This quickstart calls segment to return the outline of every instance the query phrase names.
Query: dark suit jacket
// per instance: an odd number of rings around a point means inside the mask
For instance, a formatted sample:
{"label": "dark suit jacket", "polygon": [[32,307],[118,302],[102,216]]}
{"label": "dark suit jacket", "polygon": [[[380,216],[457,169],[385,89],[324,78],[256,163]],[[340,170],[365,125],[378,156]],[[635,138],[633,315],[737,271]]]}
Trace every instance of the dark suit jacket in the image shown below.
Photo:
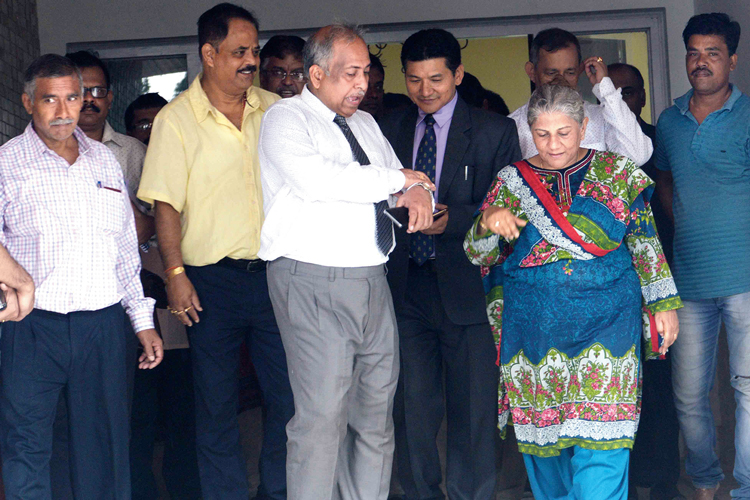
{"label": "dark suit jacket", "polygon": [[[468,325],[486,322],[485,296],[479,268],[470,263],[463,250],[463,240],[473,221],[473,216],[483,200],[498,170],[521,159],[521,155],[515,122],[501,115],[470,107],[459,97],[455,108],[448,135],[436,201],[449,207],[447,228],[444,233],[435,237],[437,275],[440,297],[450,320],[457,325]],[[383,118],[381,128],[405,168],[412,168],[414,134],[419,110],[413,105]],[[403,302],[408,287],[409,233],[396,229],[396,247],[390,256],[388,266],[388,277],[397,314]]]}

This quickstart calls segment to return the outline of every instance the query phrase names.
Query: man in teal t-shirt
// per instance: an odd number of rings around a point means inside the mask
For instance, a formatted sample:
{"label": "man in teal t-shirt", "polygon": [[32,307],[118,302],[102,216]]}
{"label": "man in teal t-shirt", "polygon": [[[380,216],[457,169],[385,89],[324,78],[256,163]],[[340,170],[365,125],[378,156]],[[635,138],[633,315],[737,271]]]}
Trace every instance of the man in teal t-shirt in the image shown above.
{"label": "man in teal t-shirt", "polygon": [[725,324],[729,342],[731,383],[735,390],[737,406],[735,477],[741,487],[732,491],[733,498],[750,498],[750,250],[750,98],[729,82],[729,74],[736,68],[740,26],[723,13],[694,15],[682,33],[687,51],[686,68],[692,89],[661,115],[657,127],[656,166],[672,179],[672,190],[664,189],[665,206],[672,208],[675,222],[674,255],[674,277],[685,307],[679,311],[680,335],[673,348],[673,381],[677,413],[687,448],[686,469],[697,489],[696,499],[712,499],[723,476],[715,450],[715,429],[709,401],[709,392],[714,382],[718,336],[721,322]]}

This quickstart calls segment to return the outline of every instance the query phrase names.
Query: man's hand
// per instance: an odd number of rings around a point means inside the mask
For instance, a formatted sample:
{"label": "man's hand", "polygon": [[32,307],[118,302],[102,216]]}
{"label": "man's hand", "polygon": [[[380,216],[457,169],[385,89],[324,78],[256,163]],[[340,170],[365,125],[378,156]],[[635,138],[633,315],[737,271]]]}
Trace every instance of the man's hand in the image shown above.
{"label": "man's hand", "polygon": [[432,224],[432,196],[430,192],[420,187],[416,187],[399,196],[396,207],[408,207],[409,219],[407,232],[412,233],[429,228]]}
{"label": "man's hand", "polygon": [[[432,235],[443,234],[447,226],[449,212],[446,213],[436,220],[434,218],[432,224],[429,228],[422,231],[425,235]],[[434,208],[437,210],[447,209],[447,206],[443,204],[437,203]]]}
{"label": "man's hand", "polygon": [[4,294],[6,304],[6,308],[0,312],[0,322],[11,321],[18,321],[23,318],[19,318],[19,307],[17,295],[15,290],[8,287],[4,283],[0,283],[0,287]]}
{"label": "man's hand", "polygon": [[601,82],[604,77],[608,76],[607,66],[604,62],[601,57],[593,56],[587,59],[583,62],[584,70],[592,85],[592,86]]}
{"label": "man's hand", "polygon": [[169,279],[166,287],[168,302],[172,312],[184,325],[191,326],[199,321],[198,311],[203,311],[196,292],[192,284],[185,274],[181,273]]}
{"label": "man's hand", "polygon": [[432,191],[435,191],[435,185],[431,182],[429,178],[426,174],[422,172],[409,169],[401,169],[401,171],[405,176],[405,183],[402,189],[406,189],[414,184],[419,183],[423,183],[427,185]]}
{"label": "man's hand", "polygon": [[679,332],[679,323],[676,311],[674,310],[659,312],[654,314],[655,325],[658,332],[663,338],[663,343],[659,350],[660,354],[666,354],[667,350],[675,341]]}
{"label": "man's hand", "polygon": [[526,226],[527,222],[513,215],[511,211],[505,208],[490,206],[484,211],[480,220],[484,225],[486,229],[478,231],[481,234],[488,230],[494,233],[502,236],[509,241],[517,238],[520,234],[520,229]]}
{"label": "man's hand", "polygon": [[4,283],[0,283],[0,287],[5,295],[5,299],[7,304],[6,309],[0,312],[0,322],[9,321],[20,321],[26,317],[33,309],[35,300],[35,287],[32,279],[29,277],[28,281],[24,282],[17,290],[8,286]]}
{"label": "man's hand", "polygon": [[163,358],[163,343],[155,329],[148,329],[137,332],[137,335],[143,348],[143,352],[139,358],[139,369],[152,369],[159,365]]}

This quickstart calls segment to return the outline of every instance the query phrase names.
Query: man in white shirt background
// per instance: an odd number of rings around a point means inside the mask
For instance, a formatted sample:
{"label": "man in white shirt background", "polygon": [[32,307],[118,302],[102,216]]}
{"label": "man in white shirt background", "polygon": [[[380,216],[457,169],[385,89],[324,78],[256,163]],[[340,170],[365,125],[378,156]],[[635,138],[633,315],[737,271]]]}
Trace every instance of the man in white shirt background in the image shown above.
{"label": "man in white shirt background", "polygon": [[265,215],[259,256],[268,262],[269,290],[287,356],[290,380],[295,400],[295,415],[288,425],[287,481],[289,498],[300,500],[338,497],[345,498],[387,499],[394,445],[392,411],[399,364],[396,322],[384,265],[395,243],[391,221],[382,213],[390,196],[407,189],[396,204],[408,208],[410,233],[431,226],[433,205],[431,191],[435,188],[424,173],[404,169],[371,115],[357,110],[368,86],[369,52],[358,28],[338,24],[322,28],[308,40],[303,55],[308,84],[299,96],[277,102],[264,115],[259,144]]}
{"label": "man in white shirt background", "polygon": [[[584,108],[585,114],[589,120],[585,137],[580,146],[603,151],[612,151],[632,159],[639,166],[647,162],[651,156],[653,149],[650,139],[642,132],[636,117],[630,110],[608,76],[606,63],[599,57],[594,56],[582,61],[580,43],[574,34],[558,28],[551,28],[540,32],[534,37],[529,51],[530,59],[525,66],[525,71],[534,85],[555,84],[566,85],[572,88],[577,88],[579,76],[584,70],[593,86],[593,92],[601,104],[597,105],[586,102]],[[538,154],[527,121],[528,103],[508,115],[516,122],[523,159]]]}

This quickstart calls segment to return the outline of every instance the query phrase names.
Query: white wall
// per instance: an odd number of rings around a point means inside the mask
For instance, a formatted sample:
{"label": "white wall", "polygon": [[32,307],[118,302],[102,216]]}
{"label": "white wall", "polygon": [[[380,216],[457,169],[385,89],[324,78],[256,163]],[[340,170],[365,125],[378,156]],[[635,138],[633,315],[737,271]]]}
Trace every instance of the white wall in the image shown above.
{"label": "white wall", "polygon": [[[253,10],[260,20],[262,30],[302,29],[325,25],[337,18],[364,24],[428,21],[434,20],[439,27],[439,20],[579,12],[664,7],[666,11],[671,90],[674,97],[679,96],[689,88],[684,69],[684,50],[681,40],[681,30],[695,11],[695,0],[542,0],[368,0],[267,0],[255,3],[233,0]],[[194,35],[197,31],[196,22],[201,13],[215,4],[218,0],[37,0],[40,38],[42,53],[51,52],[63,53],[67,42],[105,41]]]}
{"label": "white wall", "polygon": [[742,29],[739,46],[737,50],[738,58],[738,64],[736,69],[731,76],[731,81],[737,85],[743,92],[750,93],[750,10],[747,2],[732,0],[695,0],[695,13],[725,12],[740,24]]}

